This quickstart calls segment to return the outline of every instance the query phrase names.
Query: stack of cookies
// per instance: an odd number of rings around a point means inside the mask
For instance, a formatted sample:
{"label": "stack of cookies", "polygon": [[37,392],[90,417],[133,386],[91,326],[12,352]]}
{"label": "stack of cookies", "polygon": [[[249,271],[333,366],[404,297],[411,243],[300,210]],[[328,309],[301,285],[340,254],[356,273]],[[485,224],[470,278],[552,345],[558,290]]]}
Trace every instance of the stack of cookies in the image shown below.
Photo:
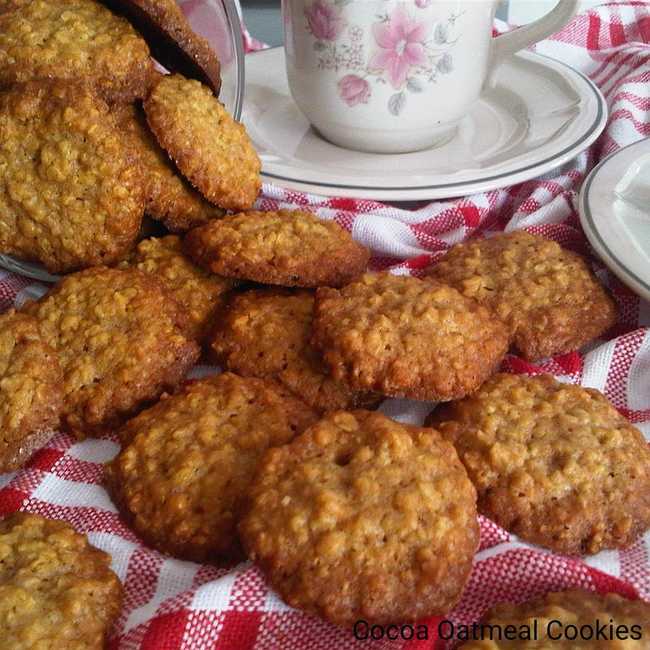
{"label": "stack of cookies", "polygon": [[[650,525],[650,452],[642,435],[598,391],[562,384],[549,376],[518,376],[497,372],[509,350],[531,361],[579,349],[605,332],[617,319],[614,302],[582,258],[541,237],[518,231],[455,246],[420,278],[368,272],[370,253],[338,225],[301,210],[252,211],[259,189],[259,160],[245,132],[218,102],[218,61],[169,0],[5,0],[0,4],[0,251],[36,261],[65,276],[39,300],[0,316],[0,470],[16,470],[58,429],[81,437],[117,434],[122,450],[106,469],[106,484],[124,519],[145,543],[180,560],[223,563],[250,557],[288,604],[345,627],[360,619],[382,625],[447,614],[461,598],[479,543],[479,513],[527,541],[560,553],[585,554],[631,545]],[[106,557],[66,524],[19,513],[0,522],[0,628],[12,647],[70,647],[72,638],[99,648],[120,608],[121,590]],[[493,611],[488,620],[518,621],[550,611],[569,621],[603,610],[616,622],[650,615],[647,604],[571,592]],[[422,427],[397,422],[375,410],[386,396],[441,402]],[[187,373],[201,357],[221,366],[223,373],[187,382]],[[18,594],[28,592],[46,617],[16,616]],[[156,237],[143,235],[143,214],[161,223]],[[174,74],[155,73],[151,52]]]}
{"label": "stack of cookies", "polygon": [[[107,0],[107,7],[95,0],[2,0],[0,8],[0,252],[43,264],[51,273],[66,273],[100,265],[113,265],[127,258],[139,239],[144,215],[161,223],[167,230],[178,233],[223,215],[225,211],[251,208],[260,189],[260,161],[242,125],[234,121],[216,97],[220,86],[219,61],[206,40],[193,33],[175,0]],[[155,69],[152,51],[174,74],[163,75]]]}

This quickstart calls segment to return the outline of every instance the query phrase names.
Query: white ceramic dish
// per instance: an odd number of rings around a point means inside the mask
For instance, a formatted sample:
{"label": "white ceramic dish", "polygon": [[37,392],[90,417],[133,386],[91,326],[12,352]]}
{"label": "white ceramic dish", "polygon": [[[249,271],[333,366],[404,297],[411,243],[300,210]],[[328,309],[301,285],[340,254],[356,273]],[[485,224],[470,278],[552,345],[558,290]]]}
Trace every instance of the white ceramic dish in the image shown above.
{"label": "white ceramic dish", "polygon": [[[240,19],[235,0],[178,0],[194,30],[205,37],[213,46],[220,60],[222,83],[220,93],[220,99],[229,112],[237,119],[241,117],[244,89],[244,51]],[[58,277],[50,274],[39,264],[25,262],[8,255],[0,255],[0,267],[31,278],[48,282],[56,281]]]}
{"label": "white ceramic dish", "polygon": [[602,161],[585,180],[580,194],[579,205],[581,223],[586,235],[594,249],[612,271],[628,286],[640,296],[650,301],[650,199],[650,139],[645,139],[617,151]]}
{"label": "white ceramic dish", "polygon": [[246,88],[242,118],[262,159],[264,180],[291,189],[326,195],[396,201],[431,200],[466,195],[515,184],[545,173],[568,161],[594,142],[605,126],[607,118],[606,104],[599,90],[583,75],[561,62],[529,52],[517,54],[497,70],[494,88],[486,92],[468,117],[461,122],[456,137],[441,147],[408,154],[375,154],[350,151],[329,143],[312,129],[291,98],[287,84],[283,48],[274,48],[246,56]]}

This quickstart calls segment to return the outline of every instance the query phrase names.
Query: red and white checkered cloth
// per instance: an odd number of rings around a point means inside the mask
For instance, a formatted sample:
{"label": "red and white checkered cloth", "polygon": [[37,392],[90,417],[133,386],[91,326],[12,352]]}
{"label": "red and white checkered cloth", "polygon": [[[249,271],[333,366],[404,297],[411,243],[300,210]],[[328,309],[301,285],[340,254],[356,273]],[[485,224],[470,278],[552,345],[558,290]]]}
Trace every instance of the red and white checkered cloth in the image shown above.
{"label": "red and white checkered cloth", "polygon": [[[348,632],[286,607],[269,588],[256,568],[247,563],[228,569],[173,560],[145,547],[120,519],[102,485],[102,464],[114,457],[119,447],[111,437],[80,442],[59,434],[20,472],[0,476],[0,515],[19,509],[67,520],[113,556],[113,567],[125,586],[124,608],[112,635],[112,647],[163,650],[217,648],[221,650],[343,650],[347,648],[441,648],[432,641],[388,642],[356,642]],[[554,239],[583,254],[592,255],[575,214],[577,193],[585,175],[601,157],[650,133],[650,5],[641,1],[609,4],[583,14],[553,38],[537,46],[537,51],[567,61],[590,76],[606,94],[611,116],[606,132],[590,150],[552,174],[519,186],[406,210],[369,201],[318,198],[265,185],[259,208],[306,207],[349,228],[357,239],[375,250],[374,268],[391,268],[400,273],[415,273],[452,244],[483,231],[524,228]],[[488,606],[505,599],[521,600],[551,590],[578,587],[650,599],[650,533],[626,551],[613,551],[582,559],[558,556],[523,543],[486,519],[481,520],[481,546],[463,599],[449,617],[456,622],[473,622]],[[513,372],[550,372],[563,380],[601,389],[617,407],[650,438],[650,306],[626,289],[591,255],[595,269],[617,297],[621,319],[607,339],[595,343],[585,354],[571,353],[535,366],[510,356],[504,365]],[[43,290],[28,279],[0,272],[0,310]],[[428,411],[420,404],[391,400],[382,407],[390,416],[414,420]]]}

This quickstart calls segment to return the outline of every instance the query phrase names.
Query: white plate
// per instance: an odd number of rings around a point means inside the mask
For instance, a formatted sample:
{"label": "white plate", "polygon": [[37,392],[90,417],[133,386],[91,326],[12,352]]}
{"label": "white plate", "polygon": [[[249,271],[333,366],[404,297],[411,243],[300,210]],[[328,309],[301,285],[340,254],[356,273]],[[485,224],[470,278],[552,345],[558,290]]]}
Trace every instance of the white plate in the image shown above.
{"label": "white plate", "polygon": [[594,249],[612,271],[627,285],[642,297],[650,301],[650,139],[645,139],[619,150],[602,161],[585,180],[580,195],[579,206],[581,223],[586,235]]}
{"label": "white plate", "polygon": [[450,198],[515,184],[545,173],[570,160],[594,141],[603,130],[607,119],[606,101],[590,80],[565,64],[530,52],[520,53],[498,70],[494,88],[486,92],[470,115],[461,122],[457,136],[443,147],[407,154],[372,154],[350,151],[327,142],[312,129],[291,98],[287,84],[283,48],[274,48],[246,56],[246,86],[242,118],[262,159],[263,180],[291,189],[326,195],[394,201]]}

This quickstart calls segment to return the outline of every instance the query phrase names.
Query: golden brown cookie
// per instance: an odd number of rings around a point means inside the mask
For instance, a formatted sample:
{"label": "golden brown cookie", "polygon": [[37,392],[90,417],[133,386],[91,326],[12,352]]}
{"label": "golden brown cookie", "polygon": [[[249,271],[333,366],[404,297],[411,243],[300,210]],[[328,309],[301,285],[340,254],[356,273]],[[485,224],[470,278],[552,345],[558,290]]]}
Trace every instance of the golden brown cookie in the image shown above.
{"label": "golden brown cookie", "polygon": [[181,9],[174,0],[101,0],[114,11],[127,17],[146,40],[155,58],[170,71],[178,72],[189,78],[197,79],[211,88],[218,97],[221,83],[219,60],[207,40],[193,31]]}
{"label": "golden brown cookie", "polygon": [[180,383],[199,356],[199,346],[185,337],[187,323],[182,309],[157,279],[136,269],[121,270],[96,267],[66,277],[39,301],[26,306],[26,310],[38,319],[41,336],[58,353],[63,372],[64,405],[62,423],[65,428],[81,436],[104,432],[118,426],[140,409]]}
{"label": "golden brown cookie", "polygon": [[294,291],[278,289],[260,289],[245,292],[234,296],[220,315],[212,336],[211,347],[217,362],[232,371],[245,376],[277,379],[309,405],[320,411],[326,411],[373,405],[379,401],[378,397],[356,394],[345,385],[332,379],[323,363],[321,356],[309,343],[312,328],[314,297],[310,291]]}
{"label": "golden brown cookie", "polygon": [[131,104],[117,105],[114,110],[119,126],[136,152],[142,165],[146,191],[145,210],[148,215],[162,222],[171,232],[183,232],[216,218],[223,216],[224,211],[208,202],[184,179],[176,171],[170,159],[162,149],[149,129],[142,111],[138,106]]}
{"label": "golden brown cookie", "polygon": [[278,385],[261,380],[225,373],[188,384],[182,391],[161,401],[129,422],[119,434],[126,446],[110,466],[108,480],[112,492],[137,533],[157,549],[177,557],[197,561],[231,558],[240,552],[235,526],[242,500],[263,453],[269,447],[286,443],[315,420],[315,415],[308,407]]}
{"label": "golden brown cookie", "polygon": [[125,255],[134,243],[142,220],[144,201],[140,171],[108,111],[107,105],[86,87],[65,81],[21,83],[0,96],[0,244],[0,252],[42,262],[50,272],[60,273],[95,265],[113,263]]}
{"label": "golden brown cookie", "polygon": [[509,234],[501,234],[488,239],[476,240],[454,246],[429,272],[430,277],[453,286],[467,296],[475,299],[491,308],[511,329],[514,346],[523,357],[531,361],[576,350],[600,335],[615,323],[617,310],[612,299],[581,257],[564,249],[555,242],[523,231],[517,231]]}
{"label": "golden brown cookie", "polygon": [[320,220],[311,213],[300,210],[280,210],[269,212],[251,211],[228,216],[195,229],[186,235],[185,242],[186,251],[200,265],[222,275],[247,279],[267,284],[304,287],[329,286],[341,286],[365,271],[370,255],[367,249],[353,240],[350,234],[333,221]]}
{"label": "golden brown cookie", "polygon": [[38,323],[33,317],[10,310],[0,316],[0,472],[12,471],[22,466],[35,450],[46,442],[58,426],[63,400],[61,368],[55,351],[44,343],[38,331]]}
{"label": "golden brown cookie", "polygon": [[144,103],[148,123],[160,144],[168,153],[184,176],[211,202],[229,210],[244,210],[250,208],[256,199],[261,186],[260,175],[261,164],[243,125],[234,120],[206,86],[177,74],[161,77]]}
{"label": "golden brown cookie", "polygon": [[20,512],[9,516],[0,522],[0,646],[9,650],[32,650],[39,648],[50,650],[100,650],[105,647],[106,637],[120,610],[122,599],[122,587],[118,578],[110,568],[111,556],[89,544],[86,536],[78,533],[66,522],[46,519],[38,515]]}
{"label": "golden brown cookie", "polygon": [[497,369],[507,349],[508,339],[506,328],[487,308],[463,296],[451,287],[406,276],[379,273],[368,274],[339,290],[323,288],[317,290],[312,343],[321,350],[334,378],[345,382],[355,390],[375,391],[385,395],[437,401],[456,399],[474,390]]}
{"label": "golden brown cookie", "polygon": [[[502,603],[490,610],[482,622],[485,632],[476,639],[461,645],[462,650],[498,650],[510,648],[520,650],[648,650],[650,642],[650,604],[639,600],[632,601],[615,594],[602,595],[582,590],[550,593],[520,604]],[[517,631],[530,629],[530,639],[522,638],[507,640],[504,633],[508,625]],[[489,636],[489,625],[494,626],[493,641]],[[496,638],[501,630],[502,639]]]}
{"label": "golden brown cookie", "polygon": [[345,627],[360,619],[375,623],[401,622],[449,612],[458,601],[469,574],[480,537],[475,504],[476,494],[452,446],[433,430],[401,424],[373,411],[340,412],[329,414],[289,444],[267,452],[250,490],[250,505],[238,528],[249,557],[261,567],[270,584],[290,606],[302,609]]}
{"label": "golden brown cookie", "polygon": [[113,14],[95,0],[33,0],[14,4],[13,10],[0,13],[0,86],[37,79],[61,79],[84,81],[95,86],[100,94],[110,101],[117,100],[128,101],[138,97],[144,97],[152,81],[153,66],[146,43],[126,20]]}
{"label": "golden brown cookie", "polygon": [[603,549],[627,547],[650,526],[650,450],[642,434],[621,415],[599,391],[560,383],[549,375],[530,377],[498,373],[468,398],[434,411],[427,421],[454,444],[478,492],[479,510],[505,528],[527,540],[566,554],[596,553]]}
{"label": "golden brown cookie", "polygon": [[222,306],[227,293],[236,284],[233,280],[208,273],[196,266],[183,254],[181,241],[178,236],[170,235],[164,237],[147,239],[140,242],[128,261],[122,264],[123,267],[131,266],[158,278],[181,307],[184,312],[187,323],[186,332],[189,339],[202,340],[208,332],[208,328],[216,311]]}

